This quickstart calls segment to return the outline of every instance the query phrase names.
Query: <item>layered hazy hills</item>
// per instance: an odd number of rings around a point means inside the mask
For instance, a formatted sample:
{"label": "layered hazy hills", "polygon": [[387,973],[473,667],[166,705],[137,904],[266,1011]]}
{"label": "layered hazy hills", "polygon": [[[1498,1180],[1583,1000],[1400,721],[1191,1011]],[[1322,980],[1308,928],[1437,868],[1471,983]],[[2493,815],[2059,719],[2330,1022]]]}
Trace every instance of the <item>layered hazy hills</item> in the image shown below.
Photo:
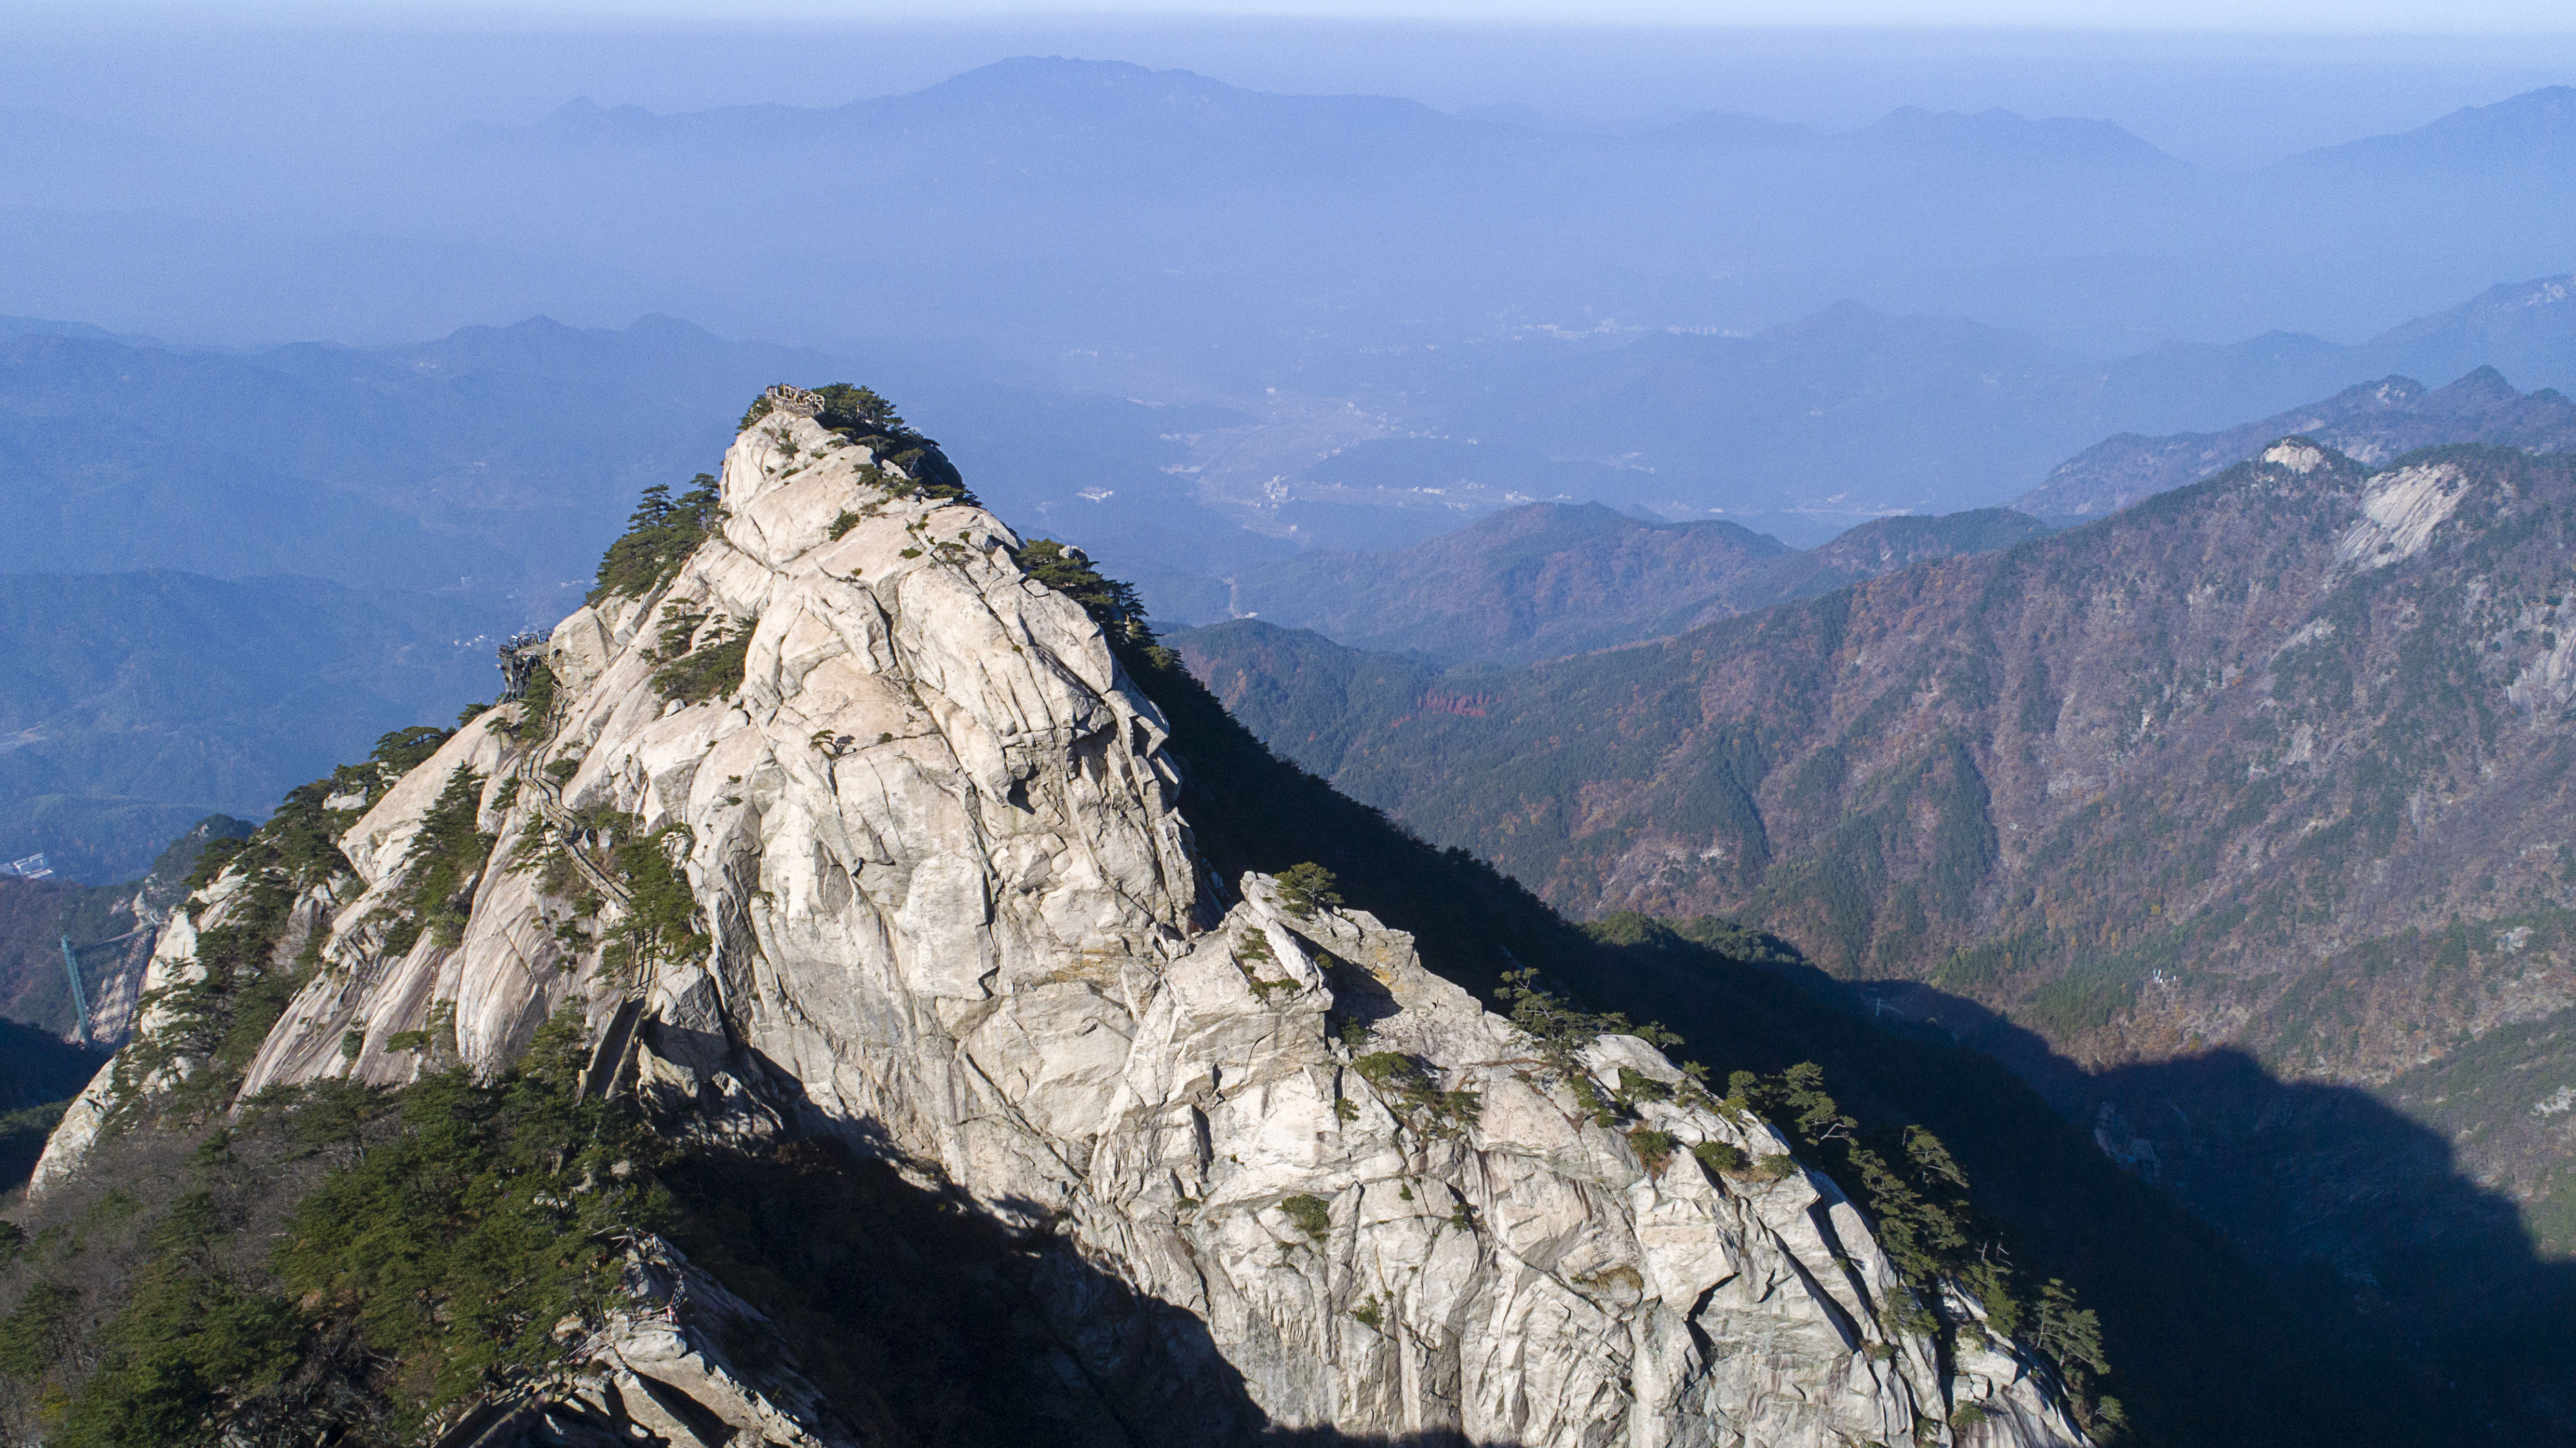
{"label": "layered hazy hills", "polygon": [[[2502,286],[2354,345],[2280,332],[2225,345],[2164,345],[2111,361],[1970,319],[1889,315],[1848,301],[1750,336],[1665,332],[1574,337],[1535,330],[1450,344],[1389,347],[1300,371],[1296,384],[1342,395],[1246,398],[1240,423],[1185,436],[1187,458],[1174,469],[1197,501],[1256,532],[1310,546],[1400,547],[1485,512],[1537,500],[1589,500],[1670,519],[1725,518],[1806,548],[1876,516],[2014,505],[2070,457],[2110,436],[2218,432],[2390,374],[2455,378],[2489,363],[2529,385],[2576,385],[2576,311],[2567,277]],[[1162,616],[1204,618],[1223,612],[1224,593],[1170,576],[1233,577],[1231,561],[1104,554],[1143,581]],[[1047,521],[1081,542],[1085,507],[1060,504]],[[2420,435],[2418,442],[2485,440],[2472,428]]]}
{"label": "layered hazy hills", "polygon": [[[2402,135],[2237,175],[2181,164],[2108,120],[1902,110],[1841,136],[1718,116],[1638,135],[1572,135],[1443,113],[1398,97],[1281,95],[1116,61],[1020,58],[904,94],[818,107],[755,106],[663,115],[615,104],[574,104],[531,126],[477,126],[430,147],[372,149],[356,138],[335,166],[299,174],[252,150],[200,144],[175,168],[176,142],[18,116],[25,163],[0,184],[11,311],[78,316],[106,295],[132,311],[102,325],[222,337],[423,336],[496,315],[626,316],[673,307],[803,343],[930,337],[1001,348],[1039,368],[1087,356],[1128,384],[1181,371],[1200,384],[1396,346],[1497,336],[1519,325],[1589,331],[1602,324],[1750,330],[1851,298],[1882,312],[1963,315],[2109,356],[2170,336],[2223,337],[2282,327],[2354,336],[2556,262],[2569,220],[2564,104],[2539,91]],[[746,210],[711,228],[693,198],[776,167],[812,176],[793,206]],[[2463,134],[2529,136],[2475,168],[2446,162]],[[782,273],[849,278],[789,304],[767,283]],[[1584,177],[1584,206],[1530,205],[1572,175]]]}
{"label": "layered hazy hills", "polygon": [[2147,497],[2198,480],[2256,454],[2274,438],[2301,434],[2368,464],[2428,446],[2473,442],[2544,452],[2576,450],[2576,404],[2552,388],[2520,393],[2492,367],[2483,367],[2436,391],[2401,375],[2356,385],[2317,403],[2216,433],[2190,433],[2151,438],[2126,433],[2106,440],[2058,466],[2041,486],[2017,501],[2018,508],[2055,521],[2076,521],[2115,511]]}
{"label": "layered hazy hills", "polygon": [[1320,550],[1246,569],[1234,580],[1232,610],[1286,624],[1313,627],[1359,647],[1459,658],[1528,658],[1570,653],[1673,630],[1673,612],[1688,613],[1722,591],[1729,581],[1789,551],[1775,539],[1723,521],[1656,526],[1597,504],[1535,504],[1494,514],[1470,526],[1393,553]]}
{"label": "layered hazy hills", "polygon": [[1156,189],[1257,174],[1325,182],[1382,167],[1418,165],[1423,149],[1506,152],[1516,137],[1494,127],[1467,125],[1420,103],[1391,97],[1287,95],[1244,89],[1181,70],[1156,71],[1132,64],[1024,57],[988,64],[917,91],[820,108],[764,104],[662,115],[633,105],[604,108],[585,97],[570,101],[531,127],[468,126],[451,138],[446,151],[503,160],[526,157],[532,146],[587,152],[596,148],[729,154],[743,147],[829,148],[863,144],[877,150],[886,180],[932,183],[947,191],[1035,188],[1073,193],[1107,184]]}
{"label": "layered hazy hills", "polygon": [[[2550,277],[2496,288],[2353,345],[2282,333],[2224,346],[2161,346],[2110,363],[1959,318],[1889,317],[1849,303],[1753,336],[1658,335],[1611,347],[1492,345],[1389,354],[1353,376],[1362,402],[1437,435],[1367,438],[1329,450],[1283,479],[1290,495],[1408,506],[1572,496],[1679,517],[1723,515],[1800,546],[1885,513],[1929,514],[2002,503],[2038,517],[2079,518],[2208,475],[2280,436],[2349,421],[2334,437],[2375,458],[2438,442],[2490,442],[2543,449],[2566,445],[2559,393],[2518,394],[2501,379],[2576,384],[2576,278]],[[1235,489],[1247,500],[1280,493],[1279,466],[1247,472]],[[2461,379],[2434,392],[2403,380],[2420,375]]]}
{"label": "layered hazy hills", "polygon": [[2463,108],[2407,133],[2365,139],[2313,151],[2280,164],[2277,169],[2285,174],[2391,161],[2418,170],[2446,170],[2466,163],[2499,170],[2576,160],[2576,88],[2560,85],[2540,88],[2497,104]]}
{"label": "layered hazy hills", "polygon": [[[878,370],[990,498],[1138,579],[1165,617],[1222,616],[1226,599],[1203,582],[1306,547],[1396,547],[1522,501],[1590,500],[1676,519],[1721,517],[1806,547],[1880,514],[1943,512],[2012,502],[2078,451],[2111,435],[2215,430],[2388,374],[2455,377],[2488,360],[2524,385],[2576,384],[2576,307],[2566,278],[2517,284],[2347,348],[2300,336],[2156,350],[2109,363],[1984,324],[1839,306],[1754,336],[1613,333],[1594,340],[1541,335],[1382,349],[1304,375],[1323,394],[1275,395],[1235,374],[1215,386],[1168,374],[1159,383],[1200,399],[1159,406],[1095,377],[1038,377],[950,358]],[[77,323],[0,321],[0,451],[21,483],[0,500],[0,568],[115,571],[158,566],[225,577],[297,571],[355,585],[517,594],[529,620],[552,615],[643,484],[686,480],[721,441],[700,419],[770,380],[832,376],[845,365],[822,352],[727,340],[666,317],[617,330],[572,328],[539,318],[385,349],[301,345],[235,355],[156,345]]]}
{"label": "layered hazy hills", "polygon": [[217,579],[169,570],[113,574],[0,574],[0,861],[41,851],[66,878],[104,883],[139,876],[169,841],[211,810],[262,817],[284,791],[363,751],[382,733],[426,720],[452,719],[462,704],[497,693],[495,612],[455,598],[344,586],[308,578]]}
{"label": "layered hazy hills", "polygon": [[[1348,372],[1363,404],[1450,440],[1446,458],[1405,458],[1429,483],[1482,482],[1491,494],[1516,487],[1531,496],[1575,495],[1680,516],[1716,509],[1766,531],[1851,524],[1883,511],[1939,512],[2003,504],[2034,512],[2022,497],[2074,454],[2113,435],[2219,431],[2387,376],[2456,378],[2488,365],[2530,387],[2576,387],[2576,278],[2558,276],[2501,286],[2350,345],[2283,332],[2223,345],[2170,343],[2110,360],[1960,317],[1889,316],[1852,302],[1746,336],[1663,334],[1603,348],[1487,344],[1386,354]],[[1357,479],[1373,449],[1408,454],[1423,445],[1408,437],[1361,442],[1289,478],[1312,488]]]}
{"label": "layered hazy hills", "polygon": [[[598,554],[644,486],[681,483],[721,453],[730,411],[771,381],[830,376],[848,364],[814,351],[726,339],[669,317],[647,316],[622,329],[574,328],[542,317],[381,349],[304,344],[234,354],[110,336],[87,323],[0,320],[0,451],[14,484],[0,496],[0,571],[120,572],[157,567],[225,578],[298,573],[358,587],[461,592],[528,622],[550,621],[578,600]],[[1161,471],[1184,455],[1168,435],[1250,420],[1214,406],[1164,407],[1062,394],[921,366],[895,375],[918,401],[913,418],[976,469],[982,488],[1037,521],[1126,551],[1238,561],[1289,551],[1193,505],[1184,483]]]}
{"label": "layered hazy hills", "polygon": [[1770,604],[1820,593],[1926,559],[2003,547],[2044,530],[2035,520],[2000,508],[1938,517],[1890,517],[1863,524],[1812,550],[1793,551],[1774,538],[1723,520],[1658,524],[1598,505],[1541,503],[1510,509],[1406,549],[1374,552],[1320,549],[1243,569],[1230,581],[1230,611],[1287,626],[1313,629],[1354,647],[1453,661],[1519,662],[1612,647],[1669,634]]}
{"label": "layered hazy hills", "polygon": [[[758,104],[665,115],[632,105],[605,108],[585,97],[568,102],[531,127],[469,126],[450,144],[508,154],[533,139],[568,145],[707,145],[949,141],[982,147],[987,161],[1020,160],[1030,147],[1101,176],[1161,176],[1177,160],[1231,168],[1271,153],[1328,174],[1345,176],[1351,163],[1386,162],[1386,146],[1500,154],[1574,146],[1602,152],[1756,148],[1850,156],[1938,156],[2046,165],[2125,164],[2156,169],[2191,169],[2113,122],[2028,118],[1999,108],[1972,115],[1901,106],[1876,122],[1843,134],[1712,111],[1636,135],[1564,135],[1485,116],[1454,116],[1416,102],[1385,96],[1280,94],[1242,88],[1183,70],[1154,70],[1132,64],[1029,56],[988,64],[915,92],[863,99],[830,109]],[[1142,149],[1124,144],[1132,133],[1150,136],[1160,144]]]}
{"label": "layered hazy hills", "polygon": [[722,444],[721,425],[702,422],[714,398],[738,399],[763,376],[830,365],[789,349],[728,343],[664,317],[620,331],[578,330],[538,318],[509,328],[469,328],[436,341],[376,350],[305,344],[241,355],[148,345],[44,323],[0,341],[0,449],[16,482],[0,504],[0,570],[112,571],[154,566],[221,576],[298,573],[365,587],[546,589],[531,613],[559,610],[558,581],[580,578],[617,523],[618,509],[648,482],[680,478]]}
{"label": "layered hazy hills", "polygon": [[[2295,439],[2220,476],[2087,526],[1993,553],[1938,561],[1640,647],[1517,669],[1331,665],[1346,702],[1283,682],[1346,650],[1247,620],[1183,636],[1191,666],[1281,750],[1437,841],[1472,848],[1574,913],[1737,911],[1785,934],[1840,974],[1926,980],[2001,1011],[2079,1061],[2168,1058],[2238,1044],[2292,1075],[2388,1083],[2516,1024],[2560,1019],[2576,999],[2576,951],[2560,944],[2576,891],[2566,774],[2576,755],[2576,570],[2576,485],[2567,459],[2470,446],[2432,451],[2380,471]],[[2512,1190],[2561,1251],[2576,1241],[2576,1147],[2545,1108],[2561,1082],[2535,1071],[2495,1110],[2549,1136],[2526,1152],[2470,1158]]]}

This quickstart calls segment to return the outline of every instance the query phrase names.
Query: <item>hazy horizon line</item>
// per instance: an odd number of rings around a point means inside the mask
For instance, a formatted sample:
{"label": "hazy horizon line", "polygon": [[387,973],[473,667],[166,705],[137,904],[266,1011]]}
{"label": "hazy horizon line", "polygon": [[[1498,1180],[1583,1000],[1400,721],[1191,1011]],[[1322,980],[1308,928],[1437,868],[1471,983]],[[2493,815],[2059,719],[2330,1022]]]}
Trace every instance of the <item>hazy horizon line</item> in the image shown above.
{"label": "hazy horizon line", "polygon": [[[1832,0],[1842,13],[1776,0],[1748,0],[1732,14],[1710,15],[1703,0],[1631,3],[1621,12],[1568,15],[1561,0],[1442,6],[1433,0],[1400,10],[1339,0],[1265,0],[1265,9],[1227,9],[1198,4],[1041,7],[911,0],[858,12],[833,0],[767,0],[751,5],[715,0],[557,0],[536,6],[513,0],[235,0],[226,4],[169,0],[85,0],[20,7],[1,29],[114,35],[144,17],[178,30],[394,30],[491,34],[742,32],[747,24],[790,22],[818,32],[966,32],[1012,26],[1131,28],[1187,24],[1293,28],[1319,25],[1467,32],[1665,32],[1831,38],[1871,35],[1976,39],[2303,42],[2576,39],[2576,12],[2557,5],[2490,0],[2492,23],[2457,23],[2475,10],[2451,6],[2433,14],[2398,0],[2336,7],[2275,0],[2266,13],[2212,0],[2134,0],[2075,19],[2039,0],[1975,0],[1976,14],[1911,17],[1885,14],[1893,0]],[[2281,11],[2305,11],[2310,23],[2282,20]]]}

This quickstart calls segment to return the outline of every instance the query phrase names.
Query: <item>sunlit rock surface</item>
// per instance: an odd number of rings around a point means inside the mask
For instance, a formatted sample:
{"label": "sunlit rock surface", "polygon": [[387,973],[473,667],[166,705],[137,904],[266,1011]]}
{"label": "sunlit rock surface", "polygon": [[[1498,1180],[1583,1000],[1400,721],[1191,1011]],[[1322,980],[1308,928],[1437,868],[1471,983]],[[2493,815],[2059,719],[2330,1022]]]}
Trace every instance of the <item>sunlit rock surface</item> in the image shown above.
{"label": "sunlit rock surface", "polygon": [[[1139,1442],[1244,1442],[1269,1425],[1535,1445],[2069,1444],[2082,1441],[2028,1363],[1996,1351],[1949,1362],[1884,1321],[1902,1286],[1857,1213],[1821,1177],[1712,1174],[1688,1147],[1720,1141],[1756,1159],[1788,1151],[1769,1128],[1706,1103],[1659,1052],[1632,1036],[1593,1042],[1582,1066],[1686,1086],[1638,1109],[1676,1148],[1648,1164],[1627,1135],[1596,1125],[1534,1042],[1418,963],[1410,937],[1358,911],[1292,907],[1265,876],[1215,881],[1194,854],[1162,722],[1081,608],[1020,572],[1016,537],[990,514],[861,473],[875,459],[805,418],[778,411],[742,434],[721,478],[729,519],[663,589],[577,611],[553,633],[557,726],[513,740],[514,705],[481,716],[375,803],[341,841],[365,893],[304,900],[326,962],[266,1040],[244,1090],[343,1073],[398,1084],[438,1053],[497,1068],[567,1002],[632,1053],[601,1068],[672,1133],[742,1145],[819,1132],[902,1157],[1009,1220],[1050,1226],[1070,1267],[1039,1311]],[[656,1243],[629,1270],[635,1308],[580,1348],[580,1367],[539,1397],[492,1406],[453,1442],[861,1442],[790,1368],[737,1372],[705,1323],[761,1320]],[[669,832],[714,948],[622,980],[519,853],[556,816],[601,807]],[[411,841],[457,769],[482,777],[482,827],[498,838],[458,945],[428,932],[396,959],[381,950]],[[653,687],[665,633],[683,615],[752,628],[743,687],[684,707]],[[39,1180],[75,1165],[98,1114],[85,1099],[49,1152]],[[161,945],[156,977],[188,971],[192,928],[177,921]],[[1134,1369],[1140,1331],[1178,1374],[1144,1387]],[[1225,1417],[1192,1382],[1236,1385],[1254,1413]],[[1109,1311],[1089,1281],[1105,1277],[1143,1306]],[[222,881],[200,899],[200,924],[222,921]]]}

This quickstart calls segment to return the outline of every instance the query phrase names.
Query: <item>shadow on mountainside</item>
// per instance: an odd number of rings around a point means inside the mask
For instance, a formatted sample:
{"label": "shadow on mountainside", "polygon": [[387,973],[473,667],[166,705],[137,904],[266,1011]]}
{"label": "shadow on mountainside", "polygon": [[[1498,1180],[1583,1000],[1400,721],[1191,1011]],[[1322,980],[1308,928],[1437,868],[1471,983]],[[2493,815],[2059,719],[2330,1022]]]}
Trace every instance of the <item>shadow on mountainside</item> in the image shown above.
{"label": "shadow on mountainside", "polygon": [[76,1096],[107,1059],[107,1052],[73,1044],[35,1026],[0,1017],[0,1203],[5,1201],[28,1181],[50,1133],[72,1097]]}
{"label": "shadow on mountainside", "polygon": [[1868,1127],[1915,1121],[1938,1133],[1970,1177],[1982,1210],[2007,1225],[2016,1266],[2035,1280],[2064,1279],[2099,1313],[2113,1370],[2101,1387],[2125,1405],[2135,1445],[2300,1445],[2459,1442],[2432,1405],[2391,1401],[2370,1370],[2281,1306],[2232,1247],[2166,1196],[2120,1171],[2024,1083],[1991,1059],[1944,1041],[1910,1039],[1875,1029],[1852,1008],[1827,1002],[1838,988],[1812,970],[1803,983],[1674,937],[1674,947],[1604,945],[1466,851],[1434,848],[1270,751],[1176,662],[1125,648],[1120,660],[1166,715],[1184,780],[1179,803],[1223,899],[1242,869],[1276,872],[1306,860],[1333,870],[1349,903],[1414,936],[1425,965],[1494,1004],[1503,971],[1533,967],[1593,1008],[1660,1022],[1686,1039],[1672,1054],[1704,1063],[1721,1079],[1735,1069],[1774,1073],[1805,1059],[1821,1063],[1833,1094]]}
{"label": "shadow on mountainside", "polygon": [[[675,1204],[667,1234],[694,1262],[773,1317],[796,1354],[796,1363],[869,1442],[902,1445],[1060,1444],[1104,1448],[1183,1443],[1239,1448],[1276,1444],[1310,1448],[1478,1448],[1454,1430],[1381,1437],[1274,1425],[1197,1313],[1143,1293],[1096,1265],[1058,1232],[1058,1216],[1038,1202],[979,1200],[947,1180],[936,1164],[905,1156],[877,1122],[833,1123],[809,1105],[791,1072],[747,1049],[739,1063],[783,1114],[816,1132],[755,1150],[691,1153],[659,1170]],[[1436,1383],[1419,1393],[1430,1416],[1441,1414]],[[1424,1344],[1436,1373],[1442,1344]]]}
{"label": "shadow on mountainside", "polygon": [[[1196,1315],[1139,1293],[1087,1260],[1035,1203],[978,1203],[864,1123],[847,1141],[810,1137],[679,1152],[651,1166],[655,1186],[640,1220],[774,1320],[781,1334],[726,1330],[717,1345],[754,1379],[783,1362],[820,1388],[856,1440],[892,1448],[1144,1448],[1148,1445],[1470,1448],[1455,1432],[1378,1437],[1274,1426]],[[417,1256],[415,1230],[460,1231],[461,1221],[410,1217],[413,1189],[457,1174],[455,1122],[415,1111],[421,1099],[350,1088],[272,1095],[236,1121],[132,1127],[102,1142],[87,1169],[34,1201],[13,1203],[0,1238],[0,1439],[164,1448],[207,1441],[373,1444],[412,1440],[396,1429],[401,1404],[416,1400],[430,1347],[399,1338],[399,1314],[338,1326],[280,1270],[281,1247],[314,1227],[306,1207],[333,1176],[425,1151],[426,1176],[394,1175],[341,1226],[370,1251]],[[534,1423],[516,1433],[453,1439],[526,1448],[557,1440]],[[261,1321],[272,1324],[257,1353],[227,1347]],[[506,1260],[484,1287],[531,1270],[526,1260]],[[1424,1384],[1425,1418],[1441,1416],[1437,1384]],[[676,1394],[661,1405],[686,1418],[696,1405]],[[98,1411],[102,1396],[149,1414]],[[550,1256],[551,1231],[528,1248]],[[122,1369],[139,1356],[162,1371]]]}
{"label": "shadow on mountainside", "polygon": [[1163,1444],[1472,1448],[1462,1433],[1433,1431],[1386,1438],[1272,1425],[1238,1370],[1219,1353],[1204,1320],[1184,1308],[1140,1293],[1059,1238],[1045,1209],[1028,1202],[979,1203],[922,1166],[808,1138],[752,1156],[699,1156],[664,1173],[686,1223],[673,1236],[693,1260],[769,1313],[795,1346],[797,1364],[872,1443],[957,1445],[1042,1443],[1118,1448]]}
{"label": "shadow on mountainside", "polygon": [[2281,1080],[2245,1051],[2229,1048],[2091,1072],[2054,1052],[2043,1038],[1985,1007],[1911,980],[1861,984],[1857,996],[1874,1015],[1943,1035],[2009,1066],[2069,1119],[2092,1133],[2099,1151],[2189,1206],[2256,1262],[2279,1297],[2315,1326],[2410,1374],[2413,1388],[2431,1397],[2466,1400],[2493,1422],[2513,1425],[2526,1442],[2551,1434],[2576,1442],[2576,1394],[2565,1365],[2576,1344],[2576,1261],[2544,1256],[2516,1201],[2460,1172],[2450,1140],[2367,1089]]}

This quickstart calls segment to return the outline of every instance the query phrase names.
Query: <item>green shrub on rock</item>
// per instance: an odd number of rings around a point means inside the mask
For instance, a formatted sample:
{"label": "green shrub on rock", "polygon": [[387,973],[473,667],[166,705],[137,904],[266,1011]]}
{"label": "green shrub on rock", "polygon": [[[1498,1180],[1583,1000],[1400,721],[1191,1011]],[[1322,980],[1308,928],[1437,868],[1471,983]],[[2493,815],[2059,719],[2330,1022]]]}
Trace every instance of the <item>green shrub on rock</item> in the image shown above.
{"label": "green shrub on rock", "polygon": [[1320,865],[1310,861],[1290,866],[1275,877],[1277,892],[1282,903],[1292,915],[1302,919],[1312,916],[1317,908],[1336,908],[1345,903],[1335,887],[1337,882],[1332,873]]}
{"label": "green shrub on rock", "polygon": [[691,489],[674,500],[667,485],[656,484],[646,490],[630,518],[627,531],[610,545],[600,563],[590,601],[614,595],[642,597],[665,583],[724,517],[716,477],[702,472],[693,477]]}
{"label": "green shrub on rock", "polygon": [[665,697],[693,705],[715,697],[730,697],[741,689],[745,679],[754,624],[743,620],[721,620],[702,630],[704,615],[683,613],[664,632],[658,657],[668,660],[652,677],[652,687]]}
{"label": "green shrub on rock", "polygon": [[1328,1206],[1322,1199],[1309,1194],[1298,1194],[1286,1198],[1280,1203],[1282,1210],[1309,1239],[1320,1240],[1329,1235],[1331,1225]]}
{"label": "green shrub on rock", "polygon": [[402,882],[395,900],[403,917],[388,931],[383,947],[390,956],[407,952],[425,930],[431,932],[440,945],[451,948],[461,943],[471,907],[471,892],[497,839],[477,829],[485,777],[461,766],[454,771],[427,815],[404,860]]}
{"label": "green shrub on rock", "polygon": [[1629,1132],[1627,1138],[1641,1165],[1649,1177],[1658,1176],[1675,1153],[1679,1145],[1678,1138],[1667,1132],[1650,1128],[1640,1127]]}
{"label": "green shrub on rock", "polygon": [[1749,1154],[1732,1144],[1704,1140],[1691,1148],[1693,1156],[1711,1170],[1722,1175],[1736,1176],[1746,1174],[1753,1164]]}

